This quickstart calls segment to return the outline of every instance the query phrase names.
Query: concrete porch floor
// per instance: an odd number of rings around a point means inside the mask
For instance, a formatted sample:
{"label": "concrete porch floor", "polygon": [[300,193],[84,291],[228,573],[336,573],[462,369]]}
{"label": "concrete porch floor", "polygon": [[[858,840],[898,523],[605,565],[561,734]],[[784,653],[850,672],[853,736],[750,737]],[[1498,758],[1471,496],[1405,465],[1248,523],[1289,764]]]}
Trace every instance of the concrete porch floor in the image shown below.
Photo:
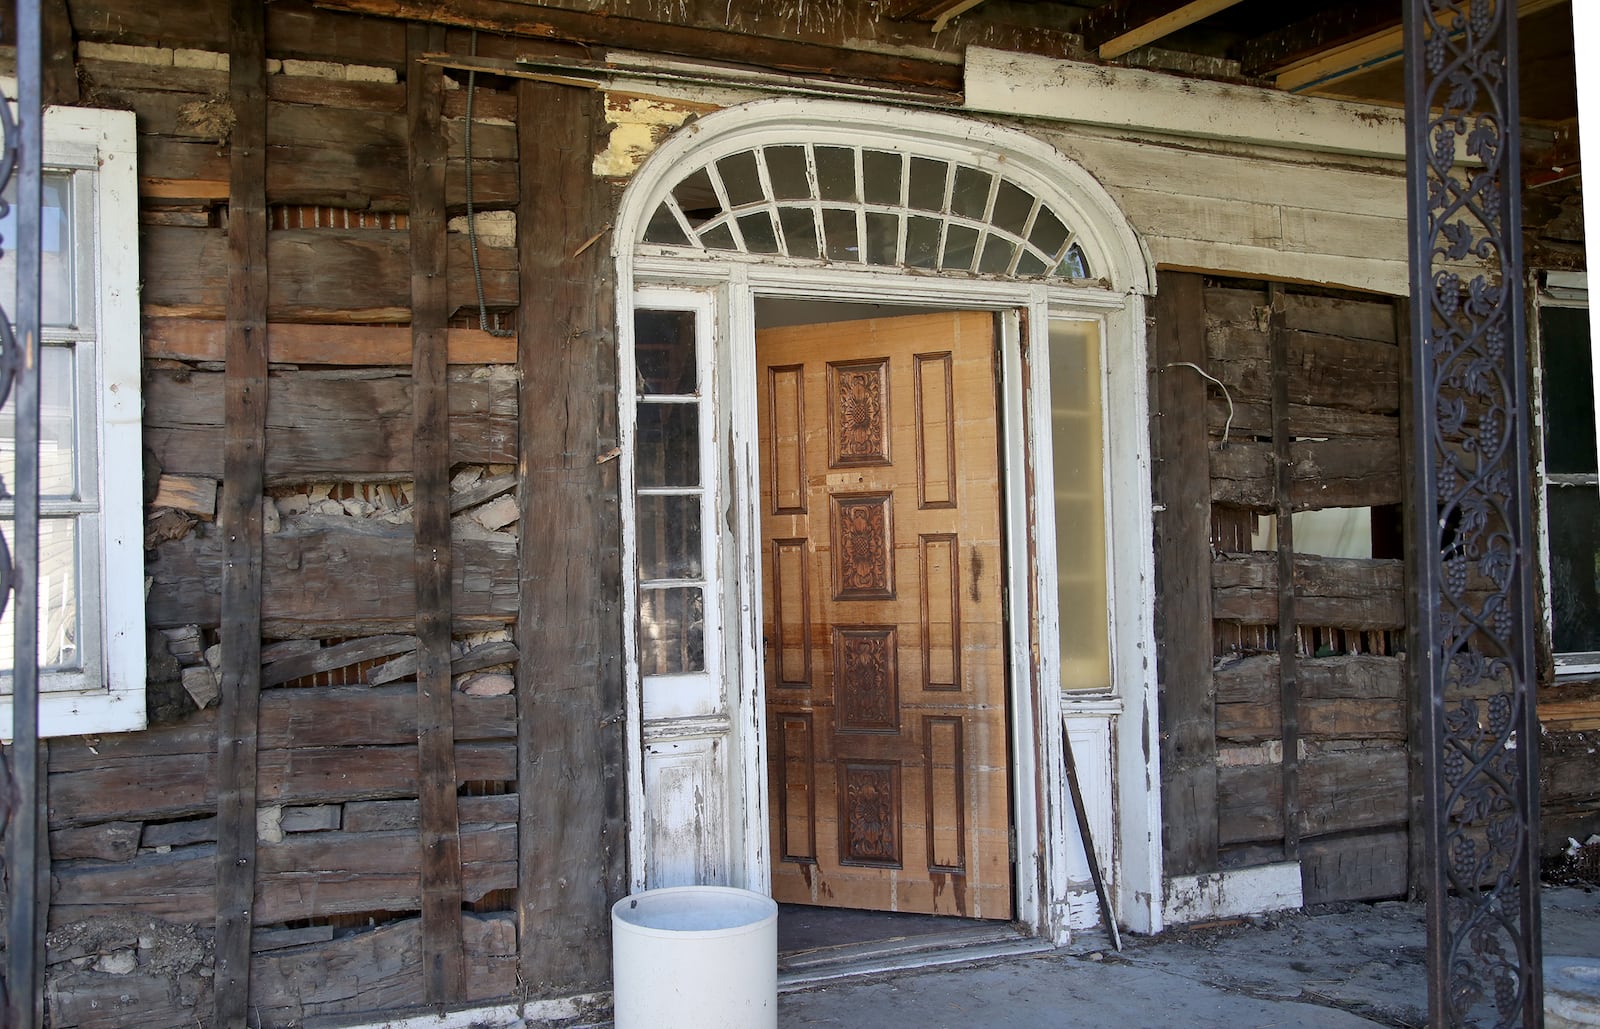
{"label": "concrete porch floor", "polygon": [[[1284,912],[1203,927],[1174,929],[1156,938],[1126,938],[1123,953],[1112,951],[1104,937],[1086,934],[1067,947],[1045,953],[832,981],[788,991],[779,998],[779,1025],[858,1027],[865,1029],[954,1029],[1077,1026],[1135,1029],[1172,1026],[1247,1029],[1300,1026],[1338,1027],[1421,1026],[1426,1023],[1425,938],[1423,905],[1393,903],[1332,905],[1309,911]],[[1543,940],[1546,954],[1600,957],[1600,891],[1561,886],[1543,892]]]}

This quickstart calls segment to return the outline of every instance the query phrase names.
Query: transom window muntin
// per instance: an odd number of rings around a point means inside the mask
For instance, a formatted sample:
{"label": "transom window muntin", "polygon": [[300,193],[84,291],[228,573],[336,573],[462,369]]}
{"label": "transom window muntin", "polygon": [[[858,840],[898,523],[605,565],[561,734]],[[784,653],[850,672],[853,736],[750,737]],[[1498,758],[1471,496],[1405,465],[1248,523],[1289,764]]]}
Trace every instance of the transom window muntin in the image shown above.
{"label": "transom window muntin", "polygon": [[999,171],[957,159],[839,143],[783,142],[748,148],[711,159],[676,181],[656,206],[644,230],[644,242],[676,249],[778,256],[798,260],[1026,278],[1090,279],[1095,274],[1072,226],[1033,191]]}

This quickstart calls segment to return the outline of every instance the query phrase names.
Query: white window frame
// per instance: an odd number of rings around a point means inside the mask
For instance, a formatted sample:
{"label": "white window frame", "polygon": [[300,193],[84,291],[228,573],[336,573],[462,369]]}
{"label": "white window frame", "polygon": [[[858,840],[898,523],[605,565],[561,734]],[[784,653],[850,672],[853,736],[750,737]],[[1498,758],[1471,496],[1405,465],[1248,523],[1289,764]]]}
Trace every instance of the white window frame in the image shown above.
{"label": "white window frame", "polygon": [[[1536,489],[1537,513],[1535,518],[1540,562],[1544,628],[1549,641],[1555,673],[1559,676],[1593,675],[1600,672],[1600,652],[1559,652],[1555,650],[1548,504],[1546,498],[1548,488],[1544,442],[1547,413],[1542,390],[1545,363],[1542,313],[1545,308],[1590,309],[1586,272],[1545,272],[1542,289],[1534,282],[1536,301],[1531,322],[1535,340],[1532,379],[1536,416],[1534,430],[1537,460],[1534,485]],[[1594,369],[1600,373],[1600,342],[1595,339],[1591,314],[1591,355]],[[1596,437],[1600,441],[1600,390],[1597,390]]]}
{"label": "white window frame", "polygon": [[[39,734],[44,737],[127,731],[146,727],[146,663],[142,529],[142,425],[135,115],[131,112],[50,106],[43,117],[44,171],[72,174],[77,284],[93,310],[86,327],[42,329],[43,345],[70,343],[80,349],[78,369],[93,372],[80,384],[79,467],[86,473],[84,501],[77,517],[80,579],[77,600],[82,628],[80,671],[40,675]],[[8,692],[0,701],[0,738],[11,738],[13,704]]]}

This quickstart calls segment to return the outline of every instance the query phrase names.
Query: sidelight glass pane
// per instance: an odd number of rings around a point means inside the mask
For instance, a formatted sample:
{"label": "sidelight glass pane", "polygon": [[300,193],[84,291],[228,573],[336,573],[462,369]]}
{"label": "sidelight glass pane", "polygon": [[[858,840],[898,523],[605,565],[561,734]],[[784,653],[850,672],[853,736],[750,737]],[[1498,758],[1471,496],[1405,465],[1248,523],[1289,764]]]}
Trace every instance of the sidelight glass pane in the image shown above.
{"label": "sidelight glass pane", "polygon": [[1110,685],[1102,434],[1098,327],[1095,322],[1051,321],[1049,347],[1059,613],[1061,685],[1064,690],[1103,689]]}
{"label": "sidelight glass pane", "polygon": [[695,579],[702,575],[702,550],[700,524],[700,498],[699,494],[666,496],[645,494],[637,497],[639,578],[643,581],[666,579]]}
{"label": "sidelight glass pane", "polygon": [[[75,327],[79,320],[76,313],[76,268],[74,228],[72,217],[72,177],[70,173],[47,172],[42,177],[40,313],[43,325],[51,327]],[[18,239],[16,204],[16,182],[14,177],[4,192],[5,212],[0,219],[0,303],[13,321],[17,318],[16,295],[16,254]]]}
{"label": "sidelight glass pane", "polygon": [[1541,387],[1543,391],[1545,460],[1547,472],[1553,474],[1593,473],[1597,468],[1593,369],[1587,309],[1546,307],[1539,312],[1544,356]]}
{"label": "sidelight glass pane", "polygon": [[704,608],[702,590],[697,587],[641,589],[639,637],[640,671],[645,676],[704,671]]}
{"label": "sidelight glass pane", "polygon": [[[79,385],[76,374],[75,346],[45,345],[40,348],[40,494],[43,499],[75,499],[78,494],[78,402]],[[15,395],[0,411],[0,477],[8,491],[17,488],[15,461]]]}
{"label": "sidelight glass pane", "polygon": [[[42,670],[74,669],[81,666],[79,610],[79,560],[77,550],[77,521],[71,517],[45,517],[40,520],[38,593],[38,661]],[[14,669],[14,604],[8,604],[0,620],[0,671],[9,676]],[[0,527],[9,545],[16,540],[14,522],[9,518],[0,521]]]}
{"label": "sidelight glass pane", "polygon": [[699,403],[666,404],[642,402],[636,407],[636,484],[641,488],[697,487],[700,483],[699,452]]}
{"label": "sidelight glass pane", "polygon": [[695,395],[698,390],[694,312],[640,309],[635,311],[635,360],[639,392],[643,394],[664,395]]}
{"label": "sidelight glass pane", "polygon": [[1600,652],[1600,489],[1593,485],[1576,486],[1549,486],[1547,491],[1550,561],[1550,585],[1553,614],[1553,646],[1556,653]]}

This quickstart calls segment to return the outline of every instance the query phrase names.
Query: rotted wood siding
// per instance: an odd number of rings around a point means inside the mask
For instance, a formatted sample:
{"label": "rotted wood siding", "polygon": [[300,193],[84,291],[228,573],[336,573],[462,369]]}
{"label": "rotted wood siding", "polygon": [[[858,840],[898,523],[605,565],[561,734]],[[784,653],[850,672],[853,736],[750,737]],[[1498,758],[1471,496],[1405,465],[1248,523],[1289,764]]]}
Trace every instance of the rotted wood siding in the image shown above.
{"label": "rotted wood siding", "polygon": [[[466,83],[408,61],[406,23],[320,10],[295,0],[263,4],[259,255],[245,263],[229,245],[251,208],[233,166],[249,123],[228,78],[247,61],[223,0],[160,11],[132,0],[69,0],[81,102],[135,110],[139,129],[151,729],[140,733],[53,741],[49,771],[53,885],[48,1001],[53,1026],[226,1024],[276,1025],[517,996],[522,945],[518,868],[523,769],[517,741],[518,596],[522,495],[517,339],[481,329],[465,215]],[[470,147],[488,327],[515,330],[521,289],[514,226],[519,195],[517,93],[502,81],[478,83]],[[263,405],[253,471],[228,442],[251,430],[229,399],[247,377],[252,402]],[[224,584],[231,535],[255,554],[257,600]],[[466,34],[435,28],[415,36],[413,50],[468,47]],[[262,270],[256,324],[229,276]],[[107,975],[96,963],[131,946],[133,971]],[[496,53],[500,38],[483,34],[479,52]],[[136,923],[141,943],[117,942]]]}
{"label": "rotted wood siding", "polygon": [[[1209,611],[1210,633],[1173,633],[1175,597],[1162,596],[1163,714],[1186,704],[1210,717],[1208,745],[1216,804],[1167,811],[1168,861],[1191,873],[1299,859],[1306,902],[1400,896],[1406,892],[1410,825],[1408,743],[1410,713],[1403,673],[1406,586],[1396,527],[1401,496],[1400,357],[1394,304],[1386,299],[1312,293],[1262,284],[1167,273],[1160,288],[1191,282],[1186,301],[1157,308],[1205,340],[1199,364],[1221,387],[1158,357],[1158,387],[1175,374],[1206,385],[1205,432],[1158,456],[1157,495],[1179,474],[1173,462],[1197,461],[1210,470],[1205,517],[1169,543],[1210,566],[1197,602]],[[1301,511],[1371,508],[1371,557],[1321,556],[1269,532],[1275,520]],[[1205,670],[1174,677],[1175,659]],[[1213,850],[1197,852],[1187,840],[1214,838]],[[1179,818],[1205,821],[1203,827],[1176,823]]]}

